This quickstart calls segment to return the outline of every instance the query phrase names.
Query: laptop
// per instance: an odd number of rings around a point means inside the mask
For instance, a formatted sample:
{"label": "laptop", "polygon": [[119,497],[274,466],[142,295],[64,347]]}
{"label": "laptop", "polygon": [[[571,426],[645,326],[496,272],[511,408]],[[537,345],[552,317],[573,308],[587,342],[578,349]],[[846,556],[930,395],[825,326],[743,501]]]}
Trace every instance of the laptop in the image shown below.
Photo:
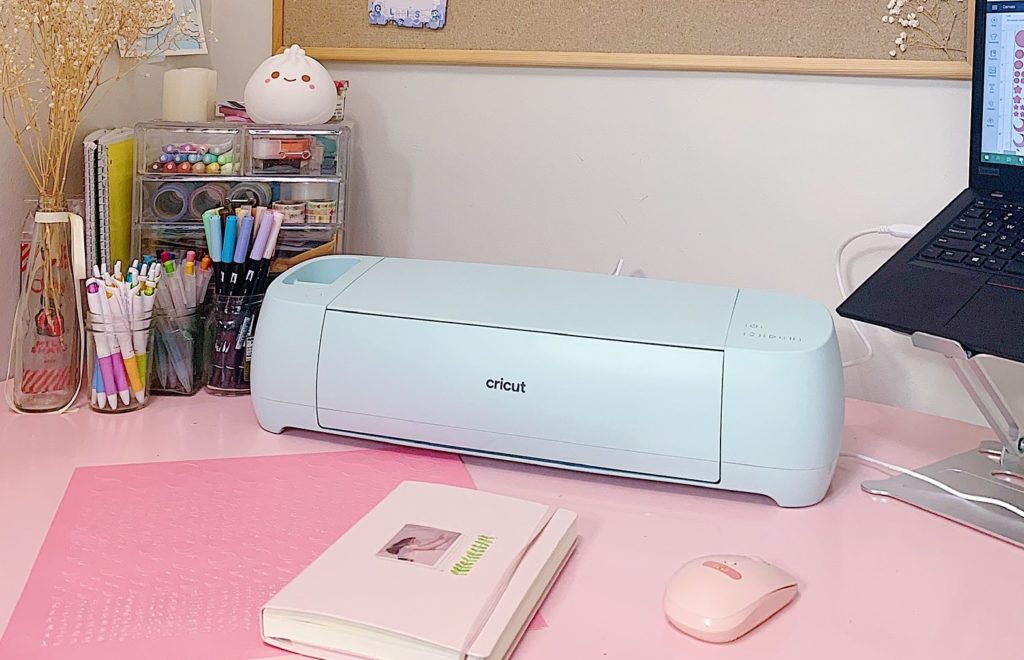
{"label": "laptop", "polygon": [[987,2],[980,0],[976,3],[973,67],[969,186],[837,308],[839,315],[906,334],[923,333],[958,342],[969,355],[988,354],[1024,363],[1024,2]]}

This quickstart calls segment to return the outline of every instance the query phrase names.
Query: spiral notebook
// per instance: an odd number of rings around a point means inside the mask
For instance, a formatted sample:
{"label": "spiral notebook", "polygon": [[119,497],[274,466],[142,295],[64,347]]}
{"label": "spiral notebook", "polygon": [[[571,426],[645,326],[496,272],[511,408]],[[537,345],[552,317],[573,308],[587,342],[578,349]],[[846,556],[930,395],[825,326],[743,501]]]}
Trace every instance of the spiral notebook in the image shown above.
{"label": "spiral notebook", "polygon": [[92,132],[84,140],[84,176],[86,207],[85,222],[86,256],[88,265],[106,263],[111,265],[118,260],[127,262],[130,257],[132,198],[132,180],[134,164],[134,130],[129,128],[103,129]]}

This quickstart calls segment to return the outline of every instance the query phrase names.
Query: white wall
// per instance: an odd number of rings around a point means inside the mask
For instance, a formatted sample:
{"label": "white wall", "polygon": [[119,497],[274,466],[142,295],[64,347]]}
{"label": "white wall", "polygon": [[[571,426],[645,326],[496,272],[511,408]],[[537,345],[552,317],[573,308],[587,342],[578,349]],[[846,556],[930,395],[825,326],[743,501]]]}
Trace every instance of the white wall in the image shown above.
{"label": "white wall", "polygon": [[[832,308],[840,301],[832,276],[833,249],[847,234],[865,227],[894,222],[925,222],[966,185],[969,85],[959,82],[755,75],[354,65],[335,63],[329,69],[352,82],[347,114],[358,123],[350,203],[348,251],[607,271],[624,257],[627,272],[641,270],[650,277],[786,290],[809,296]],[[849,395],[976,420],[970,403],[942,362],[910,348],[906,339],[871,330],[879,355],[871,364],[847,373]],[[269,51],[270,2],[218,0],[207,15],[215,38],[208,61],[220,70],[221,98],[239,98],[248,74]],[[134,82],[133,94],[107,99],[109,111],[92,115],[117,124],[158,114],[159,86],[155,75]],[[867,239],[850,250],[853,279],[866,277],[895,242]],[[844,348],[851,356],[859,351],[845,322],[839,323]]]}
{"label": "white wall", "polygon": [[[605,272],[624,257],[627,273],[640,269],[649,277],[776,289],[805,294],[833,308],[840,301],[832,273],[833,250],[845,236],[861,228],[896,222],[926,222],[966,185],[969,85],[955,82],[722,74],[569,71],[348,65],[333,64],[332,71],[353,81],[348,114],[357,121],[357,144],[351,203],[351,249],[368,253],[523,264]],[[969,401],[943,363],[910,348],[906,339],[873,330],[880,357],[846,377],[850,395],[977,420]],[[896,242],[866,239],[849,251],[854,279],[866,277]],[[839,323],[844,349],[852,356],[859,351],[845,322]]]}

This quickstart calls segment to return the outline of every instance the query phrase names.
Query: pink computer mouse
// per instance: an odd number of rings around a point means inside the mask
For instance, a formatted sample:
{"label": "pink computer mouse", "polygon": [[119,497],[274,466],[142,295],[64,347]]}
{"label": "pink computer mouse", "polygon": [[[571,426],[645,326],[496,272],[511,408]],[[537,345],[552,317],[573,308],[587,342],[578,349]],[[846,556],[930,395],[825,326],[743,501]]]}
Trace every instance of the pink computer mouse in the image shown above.
{"label": "pink computer mouse", "polygon": [[760,559],[744,556],[716,555],[695,559],[684,565],[673,575],[665,590],[664,607],[668,619],[677,628],[690,635],[709,642],[721,643],[735,640],[765,621],[788,604],[797,593],[797,581],[784,571]]}

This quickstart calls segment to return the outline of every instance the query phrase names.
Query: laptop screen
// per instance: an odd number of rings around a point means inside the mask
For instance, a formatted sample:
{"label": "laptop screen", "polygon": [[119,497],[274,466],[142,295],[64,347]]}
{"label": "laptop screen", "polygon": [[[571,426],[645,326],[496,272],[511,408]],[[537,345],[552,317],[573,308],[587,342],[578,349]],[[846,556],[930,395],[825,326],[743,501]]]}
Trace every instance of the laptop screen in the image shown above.
{"label": "laptop screen", "polygon": [[983,87],[983,113],[981,155],[982,163],[1024,166],[1024,1],[1018,2],[989,2],[986,7]]}

